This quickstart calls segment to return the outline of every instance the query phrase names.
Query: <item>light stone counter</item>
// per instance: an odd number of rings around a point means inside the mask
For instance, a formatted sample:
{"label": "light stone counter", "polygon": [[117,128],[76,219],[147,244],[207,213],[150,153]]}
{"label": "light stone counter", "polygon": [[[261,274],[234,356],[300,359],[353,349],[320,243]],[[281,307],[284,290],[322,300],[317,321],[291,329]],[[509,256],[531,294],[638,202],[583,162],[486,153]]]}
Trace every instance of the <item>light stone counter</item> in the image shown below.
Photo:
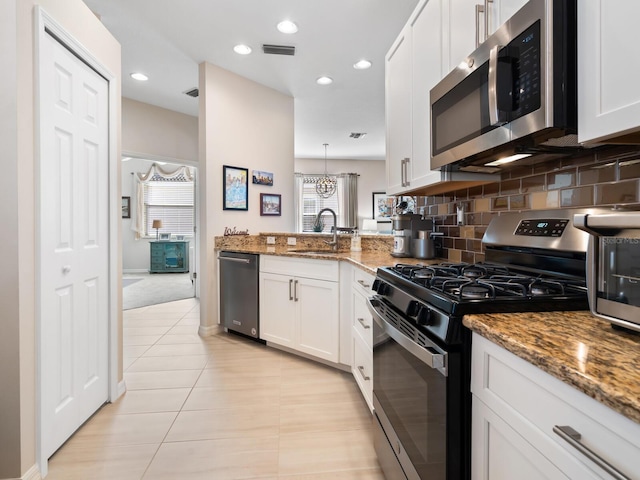
{"label": "light stone counter", "polygon": [[613,329],[609,323],[592,315],[587,311],[505,314],[477,314],[464,316],[463,324],[470,329],[577,389],[628,418],[640,423],[640,335]]}
{"label": "light stone counter", "polygon": [[[393,238],[387,235],[361,235],[362,252],[350,252],[350,235],[339,235],[339,250],[334,253],[324,241],[329,240],[333,237],[327,234],[306,234],[260,233],[259,235],[215,237],[215,249],[265,255],[278,255],[303,258],[332,259],[338,261],[347,261],[361,269],[375,275],[377,267],[392,266],[399,263],[414,264],[429,264],[442,263],[443,259],[424,260],[412,258],[401,258],[392,256]],[[291,246],[286,243],[289,237],[296,237],[296,246]],[[266,237],[274,237],[275,244],[271,245],[266,244]]]}

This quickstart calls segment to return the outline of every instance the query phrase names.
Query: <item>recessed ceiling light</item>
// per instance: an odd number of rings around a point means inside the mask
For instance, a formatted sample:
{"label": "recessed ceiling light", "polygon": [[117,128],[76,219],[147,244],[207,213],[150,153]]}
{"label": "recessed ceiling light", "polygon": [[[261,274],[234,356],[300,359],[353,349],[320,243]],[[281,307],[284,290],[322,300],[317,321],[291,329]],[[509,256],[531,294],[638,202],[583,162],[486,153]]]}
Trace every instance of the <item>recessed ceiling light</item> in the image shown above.
{"label": "recessed ceiling light", "polygon": [[138,72],[135,72],[130,74],[130,76],[134,79],[138,81],[146,81],[148,80],[148,76],[145,75],[145,74]]}
{"label": "recessed ceiling light", "polygon": [[285,20],[278,23],[277,26],[278,31],[285,34],[292,34],[297,33],[298,29],[297,25],[293,22],[288,20]]}
{"label": "recessed ceiling light", "polygon": [[330,77],[326,76],[322,76],[318,78],[317,77],[316,83],[320,85],[328,85],[332,83],[333,81],[334,80]]}
{"label": "recessed ceiling light", "polygon": [[353,66],[355,69],[362,70],[370,68],[372,65],[372,63],[370,61],[363,59],[354,64]]}
{"label": "recessed ceiling light", "polygon": [[234,51],[238,54],[243,55],[247,55],[251,53],[252,51],[251,47],[247,46],[249,45],[240,44],[233,47]]}

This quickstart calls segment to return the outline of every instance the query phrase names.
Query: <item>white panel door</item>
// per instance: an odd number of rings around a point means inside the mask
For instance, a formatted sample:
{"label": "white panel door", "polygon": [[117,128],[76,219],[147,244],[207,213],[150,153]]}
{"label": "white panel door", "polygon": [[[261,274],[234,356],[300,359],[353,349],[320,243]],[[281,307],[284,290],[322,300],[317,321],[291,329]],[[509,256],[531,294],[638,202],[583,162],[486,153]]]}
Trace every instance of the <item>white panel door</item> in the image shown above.
{"label": "white panel door", "polygon": [[304,278],[295,278],[294,301],[296,305],[298,323],[298,350],[335,363],[339,361],[339,290],[337,282],[333,282]]}
{"label": "white panel door", "polygon": [[291,276],[275,274],[265,272],[260,274],[260,338],[266,341],[295,349],[295,314],[294,293],[294,280]]}
{"label": "white panel door", "polygon": [[109,288],[108,260],[108,82],[48,34],[47,34],[40,56],[40,102],[41,140],[39,206],[40,244],[39,255],[40,291],[40,364],[42,415],[42,451],[46,459],[108,399],[108,302]]}

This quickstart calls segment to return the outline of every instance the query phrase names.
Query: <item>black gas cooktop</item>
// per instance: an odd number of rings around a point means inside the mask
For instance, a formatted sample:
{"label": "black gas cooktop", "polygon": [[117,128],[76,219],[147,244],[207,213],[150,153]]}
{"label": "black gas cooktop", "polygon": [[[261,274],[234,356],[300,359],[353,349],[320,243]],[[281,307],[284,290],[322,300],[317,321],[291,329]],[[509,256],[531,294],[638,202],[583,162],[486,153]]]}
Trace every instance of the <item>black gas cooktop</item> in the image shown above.
{"label": "black gas cooktop", "polygon": [[392,267],[379,268],[374,288],[379,295],[392,297],[395,289],[401,290],[421,301],[452,315],[462,315],[472,313],[498,313],[567,310],[588,310],[588,301],[584,282],[578,279],[567,279],[541,275],[533,275],[498,264],[484,263],[471,264],[463,263],[442,263],[434,265],[410,265],[398,264]]}

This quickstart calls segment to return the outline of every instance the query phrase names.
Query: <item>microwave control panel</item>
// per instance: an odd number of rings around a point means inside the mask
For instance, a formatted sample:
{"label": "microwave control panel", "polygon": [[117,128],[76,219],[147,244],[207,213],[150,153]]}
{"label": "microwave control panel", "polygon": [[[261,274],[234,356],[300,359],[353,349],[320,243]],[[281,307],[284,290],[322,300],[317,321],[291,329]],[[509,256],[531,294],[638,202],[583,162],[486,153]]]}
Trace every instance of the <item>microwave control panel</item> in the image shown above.
{"label": "microwave control panel", "polygon": [[569,219],[528,219],[526,220],[521,220],[516,229],[515,235],[545,237],[560,237],[564,231],[569,222]]}

